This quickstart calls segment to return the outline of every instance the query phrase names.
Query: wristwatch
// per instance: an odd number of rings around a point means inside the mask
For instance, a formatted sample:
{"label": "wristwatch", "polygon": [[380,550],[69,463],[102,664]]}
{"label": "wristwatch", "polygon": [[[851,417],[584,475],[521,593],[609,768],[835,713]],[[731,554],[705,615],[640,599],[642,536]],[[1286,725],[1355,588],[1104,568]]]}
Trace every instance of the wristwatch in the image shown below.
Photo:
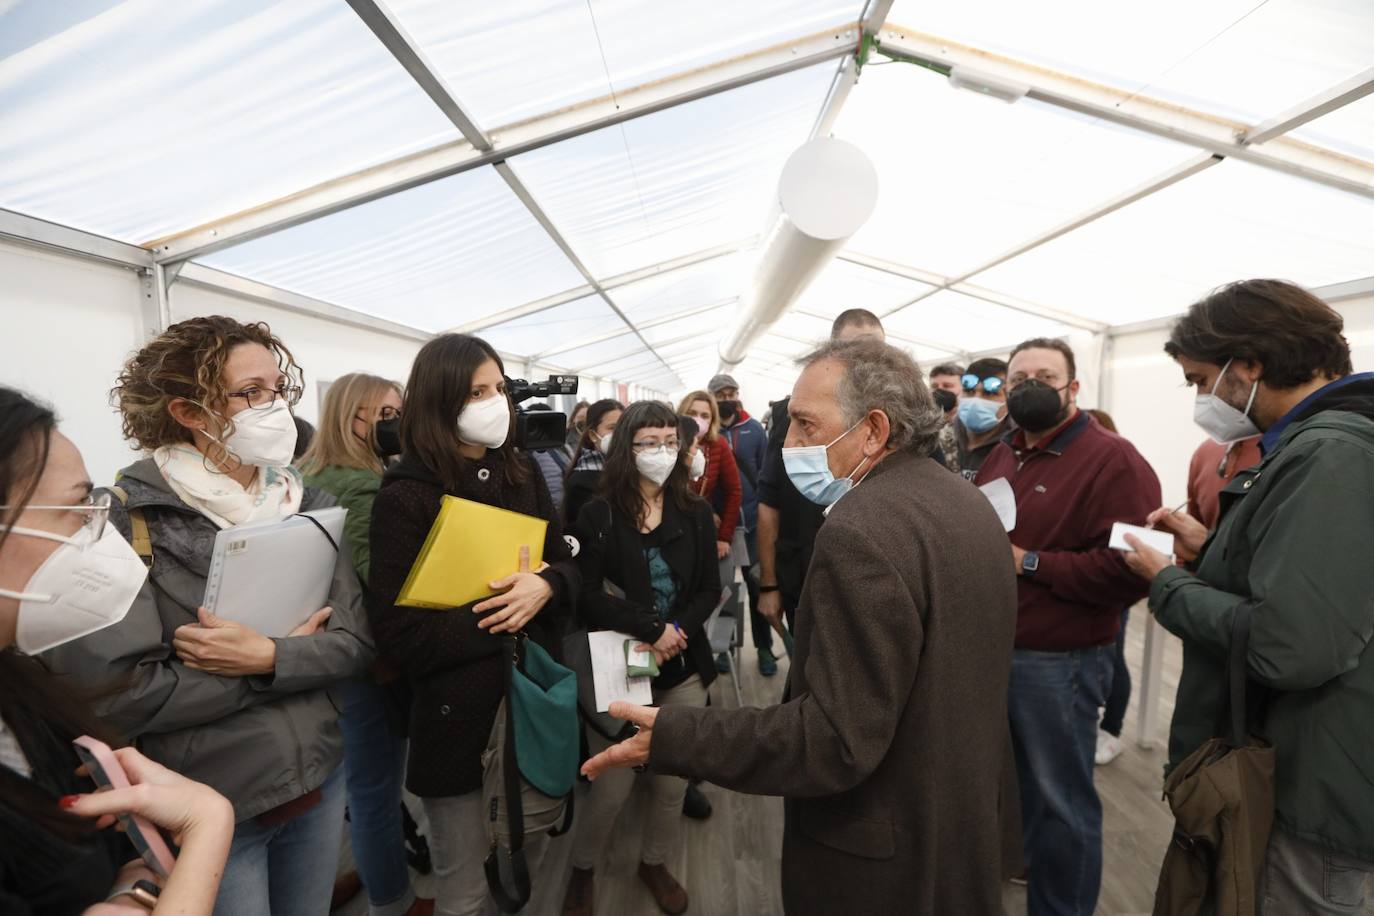
{"label": "wristwatch", "polygon": [[1030,578],[1038,569],[1039,563],[1039,556],[1037,552],[1028,551],[1023,556],[1021,567],[1021,574]]}
{"label": "wristwatch", "polygon": [[127,896],[135,902],[150,911],[154,910],[158,902],[160,889],[154,882],[145,879],[141,879],[131,883],[114,888],[107,897],[107,902],[122,896]]}

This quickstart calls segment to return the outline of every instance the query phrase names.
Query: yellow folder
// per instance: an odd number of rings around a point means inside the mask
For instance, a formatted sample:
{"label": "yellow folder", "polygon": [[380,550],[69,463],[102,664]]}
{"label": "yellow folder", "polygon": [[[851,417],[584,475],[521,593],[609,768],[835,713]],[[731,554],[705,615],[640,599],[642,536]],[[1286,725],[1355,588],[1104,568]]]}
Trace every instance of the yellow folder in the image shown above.
{"label": "yellow folder", "polygon": [[439,513],[397,598],[398,605],[437,609],[456,608],[495,594],[488,584],[518,571],[521,546],[528,546],[531,571],[539,568],[548,524],[546,520],[456,497],[443,496]]}

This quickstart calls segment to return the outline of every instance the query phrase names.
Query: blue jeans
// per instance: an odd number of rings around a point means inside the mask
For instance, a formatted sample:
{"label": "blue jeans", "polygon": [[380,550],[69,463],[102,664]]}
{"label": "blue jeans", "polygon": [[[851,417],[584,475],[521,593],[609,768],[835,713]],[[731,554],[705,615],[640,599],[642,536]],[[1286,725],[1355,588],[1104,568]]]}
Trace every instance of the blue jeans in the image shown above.
{"label": "blue jeans", "polygon": [[1065,652],[1044,652],[1018,649],[1013,654],[1008,705],[1022,804],[1024,844],[1028,869],[1028,916],[1092,916],[1099,893],[1102,867],[1102,807],[1092,781],[1099,709],[1105,702],[1111,686],[1114,647],[1108,646]]}
{"label": "blue jeans", "polygon": [[1114,673],[1110,692],[1102,715],[1101,730],[1119,738],[1122,730],[1131,695],[1132,683],[1124,652],[1129,614],[1129,607],[1122,612],[1121,627],[1116,644],[1113,659]]}
{"label": "blue jeans", "polygon": [[384,689],[369,681],[358,680],[343,684],[340,689],[343,705],[339,721],[345,743],[345,767],[351,844],[358,871],[368,896],[371,916],[400,916],[415,901],[408,868],[401,808],[407,741],[395,735],[389,727]]}
{"label": "blue jeans", "polygon": [[322,798],[315,807],[284,824],[263,827],[255,818],[236,823],[233,841],[216,902],[213,916],[328,916],[341,844],[345,796],[342,766],[321,785]]}

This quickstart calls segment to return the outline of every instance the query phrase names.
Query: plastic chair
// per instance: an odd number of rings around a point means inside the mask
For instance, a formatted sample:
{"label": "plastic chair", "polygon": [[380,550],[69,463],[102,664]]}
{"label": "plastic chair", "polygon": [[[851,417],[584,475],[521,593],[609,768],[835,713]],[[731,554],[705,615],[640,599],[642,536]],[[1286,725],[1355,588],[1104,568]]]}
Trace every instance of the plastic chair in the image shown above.
{"label": "plastic chair", "polygon": [[722,654],[726,656],[730,668],[729,672],[736,696],[738,706],[743,706],[738,674],[738,648],[736,638],[739,619],[738,608],[735,618],[722,616],[723,609],[730,604],[735,592],[733,587],[728,586],[722,590],[720,601],[706,622],[706,632],[713,657]]}

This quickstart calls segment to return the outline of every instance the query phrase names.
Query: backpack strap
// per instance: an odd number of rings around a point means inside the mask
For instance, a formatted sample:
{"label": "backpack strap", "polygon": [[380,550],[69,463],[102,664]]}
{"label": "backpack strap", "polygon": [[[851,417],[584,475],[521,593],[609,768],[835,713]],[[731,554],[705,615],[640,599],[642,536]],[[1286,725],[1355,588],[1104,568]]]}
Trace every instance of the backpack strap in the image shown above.
{"label": "backpack strap", "polygon": [[[131,546],[147,569],[151,569],[154,564],[154,556],[149,528],[142,508],[126,509],[131,525]],[[115,484],[109,488],[121,505],[127,507],[129,496],[126,490]]]}

